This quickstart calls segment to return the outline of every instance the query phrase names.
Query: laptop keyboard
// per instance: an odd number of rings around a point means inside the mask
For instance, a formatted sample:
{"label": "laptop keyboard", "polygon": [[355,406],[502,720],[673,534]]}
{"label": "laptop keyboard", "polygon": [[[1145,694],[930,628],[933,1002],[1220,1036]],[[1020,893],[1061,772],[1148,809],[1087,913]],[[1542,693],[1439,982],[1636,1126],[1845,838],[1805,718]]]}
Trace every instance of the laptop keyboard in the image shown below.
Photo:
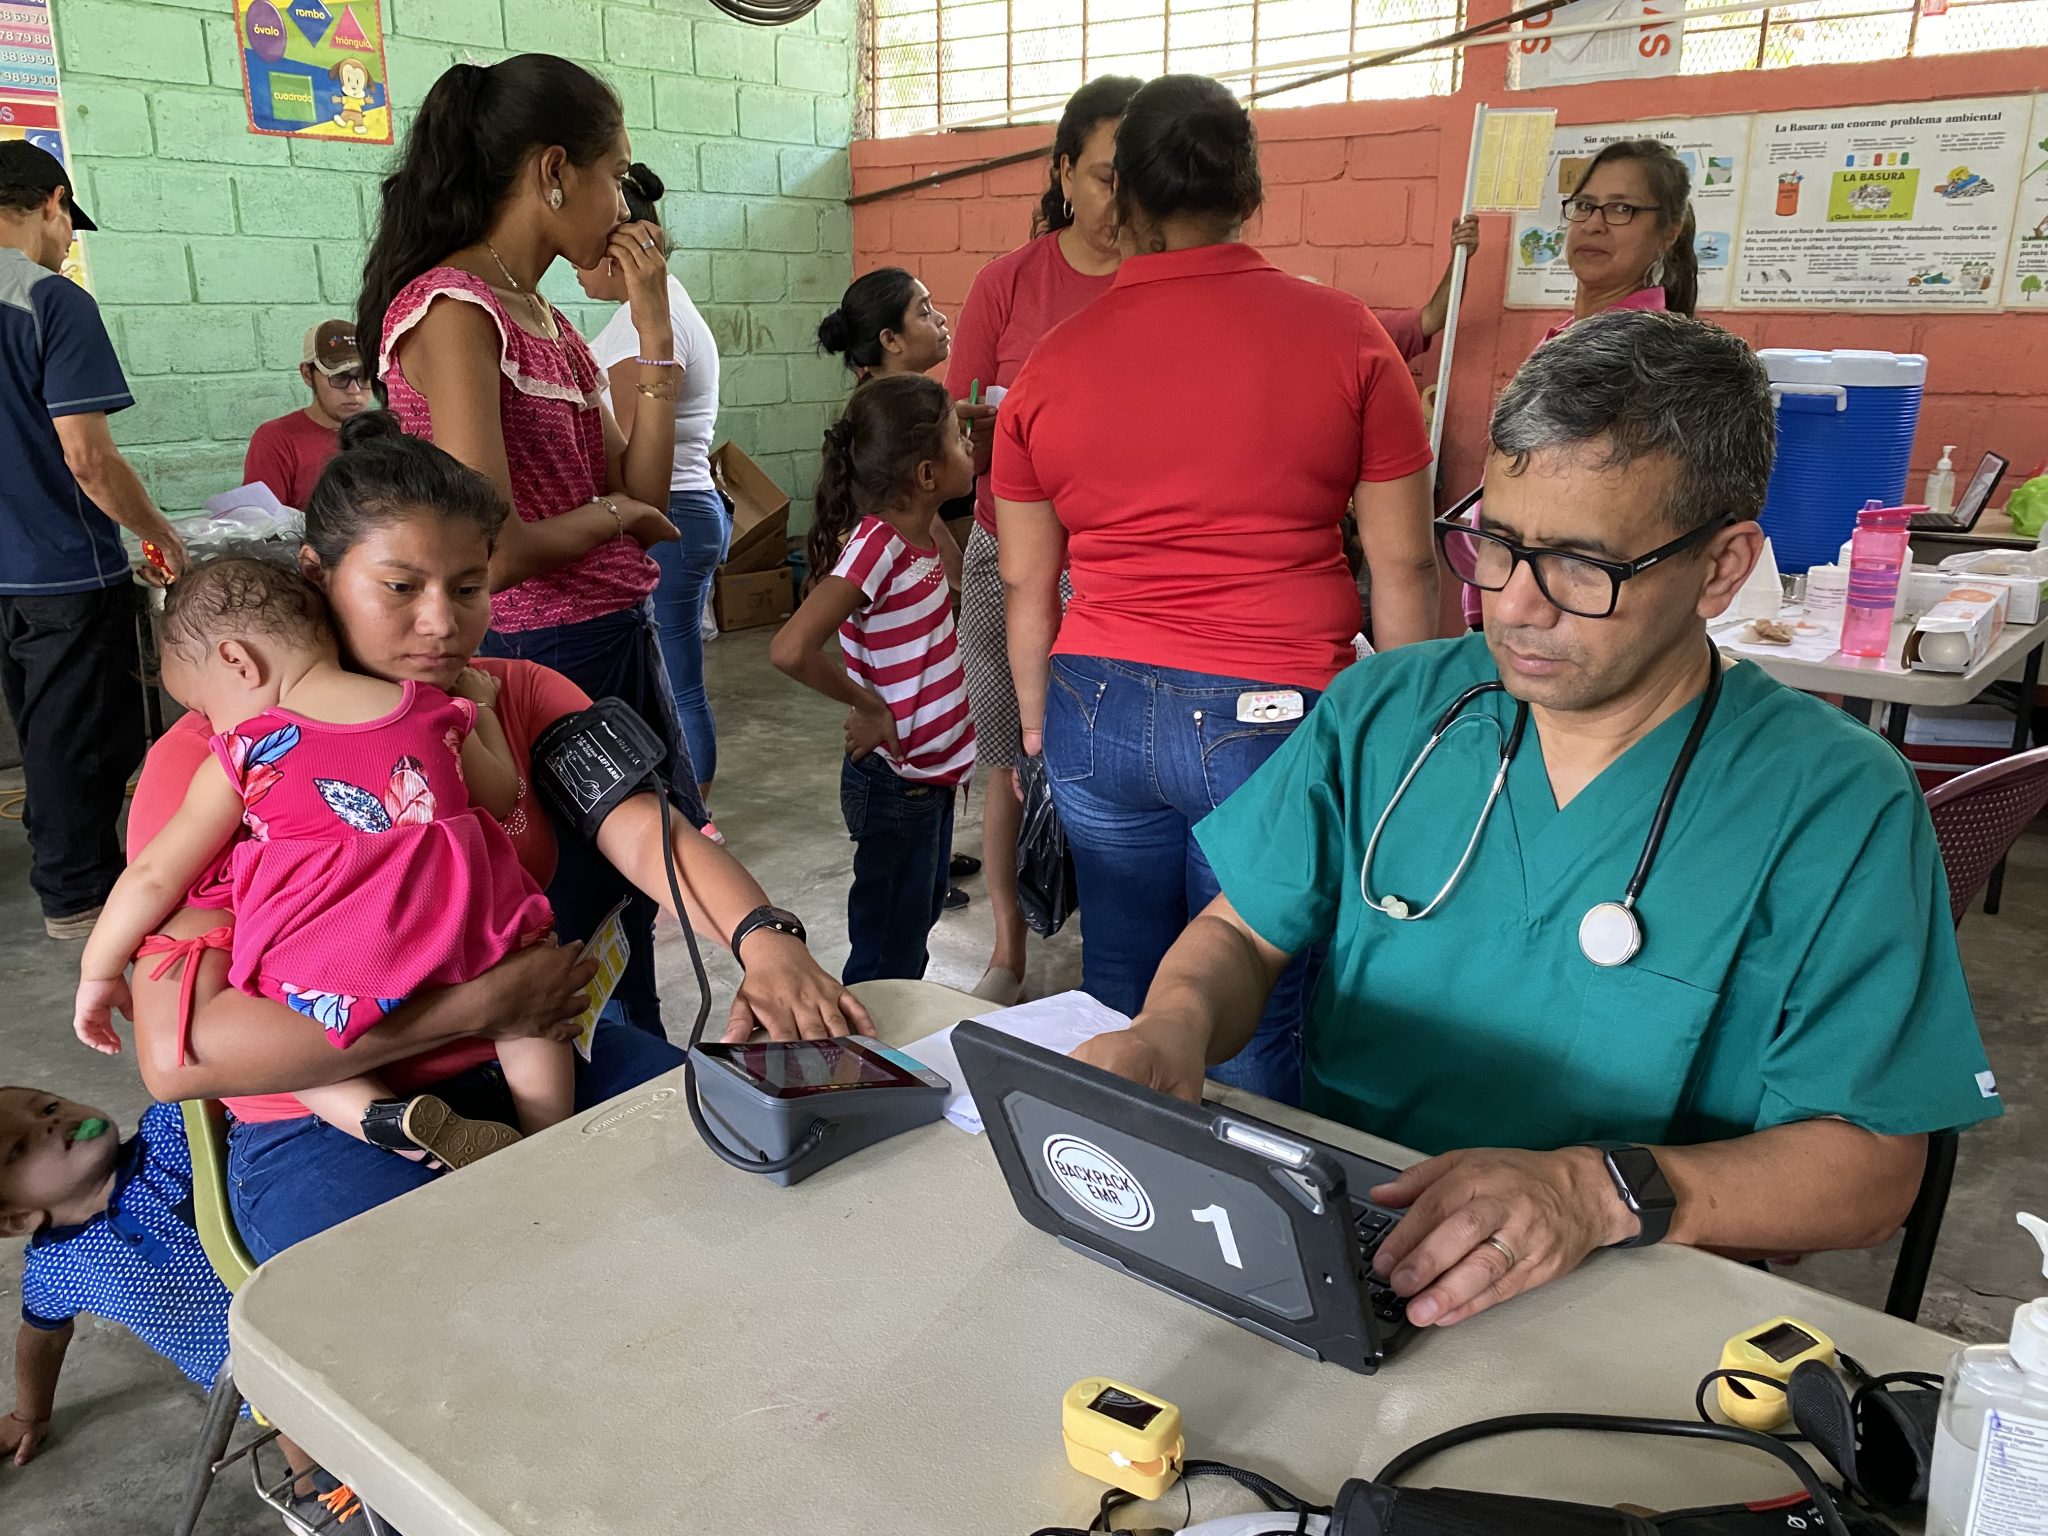
{"label": "laptop keyboard", "polygon": [[1365,1278],[1366,1299],[1377,1321],[1389,1331],[1406,1326],[1406,1302],[1374,1273],[1372,1266],[1378,1247],[1399,1219],[1396,1214],[1371,1206],[1359,1206],[1354,1217],[1355,1229],[1359,1235]]}

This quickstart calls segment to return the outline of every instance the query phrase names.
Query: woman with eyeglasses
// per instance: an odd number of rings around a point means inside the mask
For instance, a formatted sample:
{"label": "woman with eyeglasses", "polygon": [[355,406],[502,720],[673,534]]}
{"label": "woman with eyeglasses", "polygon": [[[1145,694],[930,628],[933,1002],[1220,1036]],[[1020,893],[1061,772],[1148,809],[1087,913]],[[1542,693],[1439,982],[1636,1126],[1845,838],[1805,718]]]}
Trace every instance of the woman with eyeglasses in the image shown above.
{"label": "woman with eyeglasses", "polygon": [[[1561,210],[1566,221],[1565,257],[1577,281],[1573,321],[1612,308],[1668,309],[1691,317],[1696,309],[1698,262],[1694,247],[1695,221],[1690,202],[1690,175],[1685,165],[1669,147],[1655,140],[1624,140],[1606,146],[1594,158]],[[1546,334],[1545,341],[1565,330],[1573,320],[1562,321]]]}
{"label": "woman with eyeglasses", "polygon": [[[1572,315],[1549,329],[1542,340],[1548,342],[1585,317],[1613,309],[1668,310],[1692,317],[1697,306],[1698,268],[1688,168],[1668,146],[1655,140],[1637,139],[1610,143],[1595,156],[1560,209],[1566,224],[1565,257],[1577,282]],[[1478,588],[1467,585],[1462,594],[1462,613],[1472,629],[1481,626]]]}

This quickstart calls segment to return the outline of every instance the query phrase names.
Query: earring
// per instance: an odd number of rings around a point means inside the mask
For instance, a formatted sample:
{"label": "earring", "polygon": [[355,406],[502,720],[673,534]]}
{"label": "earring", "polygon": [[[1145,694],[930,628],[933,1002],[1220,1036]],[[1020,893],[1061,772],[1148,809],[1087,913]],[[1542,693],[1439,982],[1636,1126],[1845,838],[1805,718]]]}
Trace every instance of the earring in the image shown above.
{"label": "earring", "polygon": [[1661,286],[1665,277],[1665,264],[1661,257],[1654,261],[1648,271],[1646,286]]}
{"label": "earring", "polygon": [[1073,207],[1070,199],[1063,199],[1062,212],[1062,217],[1071,224],[1073,217]]}
{"label": "earring", "polygon": [[562,189],[558,186],[550,190],[547,200],[551,209],[558,210],[562,207],[564,199]]}

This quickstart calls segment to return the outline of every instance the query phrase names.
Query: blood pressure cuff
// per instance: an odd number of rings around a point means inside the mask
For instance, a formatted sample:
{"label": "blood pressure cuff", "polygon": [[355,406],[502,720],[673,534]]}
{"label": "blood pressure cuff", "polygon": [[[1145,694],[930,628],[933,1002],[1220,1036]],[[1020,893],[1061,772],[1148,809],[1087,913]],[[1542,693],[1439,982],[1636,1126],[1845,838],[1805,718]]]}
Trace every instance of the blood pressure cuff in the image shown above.
{"label": "blood pressure cuff", "polygon": [[[1332,1509],[1326,1536],[1793,1536],[1822,1529],[1823,1520],[1808,1494],[1756,1505],[1732,1505],[1655,1514],[1465,1490],[1408,1488],[1356,1480],[1345,1483]],[[1840,1515],[1854,1536],[1891,1536],[1890,1527],[1838,1505]]]}
{"label": "blood pressure cuff", "polygon": [[534,742],[530,763],[535,788],[545,802],[586,838],[593,837],[613,809],[640,792],[668,793],[659,769],[667,753],[663,741],[633,708],[617,697],[607,697],[550,725]]}
{"label": "blood pressure cuff", "polygon": [[1837,1373],[1818,1361],[1806,1361],[1794,1370],[1786,1388],[1795,1427],[1845,1480],[1877,1504],[1906,1509],[1926,1502],[1940,1397],[1940,1377],[1906,1371],[1867,1379],[1851,1399]]}

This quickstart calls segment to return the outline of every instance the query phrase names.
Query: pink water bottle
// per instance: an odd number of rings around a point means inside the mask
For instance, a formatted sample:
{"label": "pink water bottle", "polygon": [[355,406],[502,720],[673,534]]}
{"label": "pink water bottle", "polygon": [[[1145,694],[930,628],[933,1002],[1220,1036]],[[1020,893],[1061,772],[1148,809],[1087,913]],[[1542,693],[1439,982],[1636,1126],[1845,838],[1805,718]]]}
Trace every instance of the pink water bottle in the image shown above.
{"label": "pink water bottle", "polygon": [[1852,542],[1849,578],[1840,650],[1843,654],[1882,658],[1887,652],[1892,632],[1899,588],[1910,563],[1909,510],[1903,507],[1883,507],[1873,499],[1859,512]]}

